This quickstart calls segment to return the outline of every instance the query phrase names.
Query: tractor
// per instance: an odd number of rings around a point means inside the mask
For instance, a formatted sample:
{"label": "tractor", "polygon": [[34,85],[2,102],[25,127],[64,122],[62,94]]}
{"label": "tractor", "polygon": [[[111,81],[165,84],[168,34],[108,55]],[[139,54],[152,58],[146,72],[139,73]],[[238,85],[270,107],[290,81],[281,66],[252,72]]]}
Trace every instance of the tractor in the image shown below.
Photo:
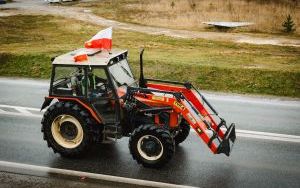
{"label": "tractor", "polygon": [[81,62],[74,62],[73,57],[80,49],[52,58],[52,72],[50,84],[49,95],[45,97],[41,110],[47,108],[41,121],[43,138],[54,152],[66,157],[76,157],[84,155],[94,143],[113,142],[123,137],[129,137],[129,150],[134,160],[145,167],[158,168],[170,161],[175,151],[176,146],[187,138],[191,127],[214,154],[224,153],[229,156],[236,137],[234,124],[227,125],[225,120],[219,116],[217,112],[198,89],[189,82],[182,82],[144,78],[143,67],[143,48],[140,53],[140,74],[139,79],[135,78],[128,63],[128,51],[116,49],[109,51],[100,50],[87,54],[89,60]]}

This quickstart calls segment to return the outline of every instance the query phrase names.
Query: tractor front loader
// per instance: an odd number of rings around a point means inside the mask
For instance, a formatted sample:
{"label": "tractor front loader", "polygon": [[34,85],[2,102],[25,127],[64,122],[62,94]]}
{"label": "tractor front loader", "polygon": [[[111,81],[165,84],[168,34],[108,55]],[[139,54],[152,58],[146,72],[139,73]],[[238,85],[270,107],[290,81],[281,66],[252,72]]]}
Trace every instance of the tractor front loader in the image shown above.
{"label": "tractor front loader", "polygon": [[[162,96],[171,95],[173,98],[159,97],[155,95],[150,95],[150,105],[154,101],[159,101],[158,104],[163,105],[170,106],[174,112],[180,114],[184,118],[200,137],[208,146],[214,154],[224,153],[225,155],[229,156],[231,149],[236,138],[235,129],[235,124],[233,123],[229,126],[227,125],[225,120],[220,117],[218,113],[203,95],[189,82],[183,83],[172,81],[153,79],[145,79],[143,72],[143,55],[144,49],[142,49],[140,53],[140,72],[139,85],[145,88],[129,88],[127,95],[132,93],[133,90],[135,94],[148,93],[155,93]],[[147,96],[146,94],[141,96]],[[155,82],[157,83],[150,83]]]}
{"label": "tractor front loader", "polygon": [[[214,154],[224,153],[225,155],[229,156],[233,144],[236,138],[235,131],[235,125],[233,124],[227,127],[225,120],[219,117],[217,112],[199,91],[189,89],[193,86],[189,83],[183,83],[184,87],[169,86],[160,84],[146,84],[152,89],[146,88],[136,88],[128,87],[125,101],[125,104],[129,102],[131,107],[134,102],[134,106],[138,108],[138,112],[148,113],[148,115],[154,116],[155,122],[158,125],[164,126],[167,122],[160,122],[160,116],[162,113],[166,113],[170,114],[167,120],[168,127],[165,128],[169,129],[178,124],[178,116],[181,116],[195,131],[199,136],[208,146]],[[151,107],[143,107],[137,107],[137,100],[138,101]],[[210,114],[204,107],[205,103],[214,114]],[[214,120],[213,115],[218,116],[219,121]]]}
{"label": "tractor front loader", "polygon": [[138,81],[132,73],[127,58],[127,50],[114,50],[109,53],[100,50],[89,54],[88,61],[78,63],[73,61],[73,56],[78,50],[73,51],[54,58],[52,64],[53,66],[49,92],[49,96],[46,96],[42,109],[53,103],[44,114],[42,122],[42,131],[47,144],[56,152],[67,157],[73,157],[87,153],[91,145],[96,142],[105,142],[119,139],[125,136],[129,138],[129,149],[133,159],[144,166],[157,168],[166,164],[173,156],[176,146],[185,140],[189,136],[191,126],[196,133],[207,145],[214,154],[224,153],[229,156],[236,138],[234,123],[228,126],[202,94],[189,82],[184,83],[144,78],[143,69],[143,49],[140,54],[140,77]]}

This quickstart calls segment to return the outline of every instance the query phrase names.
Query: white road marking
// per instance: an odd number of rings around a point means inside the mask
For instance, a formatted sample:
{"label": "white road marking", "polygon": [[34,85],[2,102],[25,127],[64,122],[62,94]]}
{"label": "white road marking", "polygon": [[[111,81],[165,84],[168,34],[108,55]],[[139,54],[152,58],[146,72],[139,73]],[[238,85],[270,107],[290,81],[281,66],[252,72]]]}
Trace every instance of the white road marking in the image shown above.
{"label": "white road marking", "polygon": [[32,113],[27,110],[28,109],[22,108],[15,108],[16,110],[23,114],[27,115],[31,115]]}
{"label": "white road marking", "polygon": [[[254,131],[246,130],[236,129],[237,137],[245,137],[249,138],[262,139],[280,141],[292,142],[296,143],[300,143],[300,136],[295,135],[283,134],[266,132]],[[39,114],[34,114],[28,111],[34,111],[38,112],[41,110],[37,108],[31,108],[16,106],[4,105],[0,105],[0,114],[7,115],[20,116],[24,116],[42,118],[42,112]],[[6,108],[11,108],[16,110],[19,112],[15,112],[5,111]],[[195,134],[195,132],[192,128],[192,132],[194,132]]]}
{"label": "white road marking", "polygon": [[[18,106],[2,105],[0,105],[0,114],[8,115],[19,116],[21,116],[36,117],[41,118],[42,116],[42,114],[34,114],[29,111],[35,111],[37,112],[41,110],[36,108],[31,108]],[[8,108],[13,109],[18,112],[5,111],[7,110],[4,110]]]}
{"label": "white road marking", "polygon": [[138,186],[148,187],[169,188],[193,188],[195,187],[183,185],[179,185],[167,183],[151,181],[147,180],[137,179],[122,177],[100,174],[86,172],[70,170],[55,168],[54,168],[43,166],[32,165],[19,163],[3,161],[0,161],[0,171],[18,173],[24,173],[25,170],[26,174],[35,173],[45,173],[61,175],[80,177],[84,177],[92,179],[106,181],[110,182],[123,183]]}
{"label": "white road marking", "polygon": [[0,108],[8,108],[21,109],[35,111],[40,111],[40,109],[36,108],[24,107],[20,106],[6,105],[0,104]]}
{"label": "white road marking", "polygon": [[[22,116],[36,117],[40,118],[42,117],[42,113],[40,114],[35,114],[29,111],[41,112],[40,111],[40,109],[36,108],[25,107],[19,106],[4,105],[0,105],[0,115],[1,114],[7,115]],[[2,109],[1,108],[10,108],[15,110],[19,112],[14,112],[6,111]],[[43,112],[46,110],[41,111]]]}
{"label": "white road marking", "polygon": [[[284,134],[272,133],[268,132],[254,131],[246,130],[236,129],[236,135],[237,137],[241,137],[252,138],[269,140],[282,141],[298,143],[300,143],[300,136],[294,135]],[[196,134],[196,131],[193,129],[191,129],[192,132]],[[223,128],[222,130],[224,130]],[[209,131],[208,132],[209,134]]]}
{"label": "white road marking", "polygon": [[257,131],[243,130],[236,130],[237,133],[244,134],[253,134],[260,135],[269,136],[278,137],[296,139],[300,139],[300,136],[295,135],[281,134],[276,133],[262,132]]}
{"label": "white road marking", "polygon": [[[287,138],[286,135],[284,137],[272,136],[261,135],[253,134],[249,134],[241,133],[237,132],[237,137],[246,137],[251,138],[264,139],[269,140],[284,141],[289,142],[300,143],[300,137],[298,138]],[[293,136],[295,135],[291,135],[289,136]]]}
{"label": "white road marking", "polygon": [[0,115],[3,114],[3,115],[14,116],[24,116],[31,117],[42,118],[42,115],[36,114],[31,114],[33,113],[29,114],[25,114],[16,112],[14,112],[0,111]]}

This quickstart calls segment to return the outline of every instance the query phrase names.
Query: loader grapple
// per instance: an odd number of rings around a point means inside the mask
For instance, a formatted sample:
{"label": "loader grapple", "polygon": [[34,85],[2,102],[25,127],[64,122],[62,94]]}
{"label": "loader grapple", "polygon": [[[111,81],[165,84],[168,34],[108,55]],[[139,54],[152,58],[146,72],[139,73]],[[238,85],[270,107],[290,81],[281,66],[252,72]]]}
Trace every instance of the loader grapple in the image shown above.
{"label": "loader grapple", "polygon": [[229,156],[234,143],[236,138],[235,129],[235,124],[231,124],[227,131],[226,132],[223,140],[219,146],[217,150],[218,155],[219,153],[223,153],[228,156]]}

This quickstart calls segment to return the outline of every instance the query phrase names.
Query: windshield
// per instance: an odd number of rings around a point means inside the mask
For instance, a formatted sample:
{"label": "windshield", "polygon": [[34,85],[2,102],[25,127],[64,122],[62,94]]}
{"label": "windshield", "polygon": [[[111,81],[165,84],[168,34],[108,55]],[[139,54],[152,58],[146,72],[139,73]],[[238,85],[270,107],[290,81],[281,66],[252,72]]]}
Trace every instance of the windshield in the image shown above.
{"label": "windshield", "polygon": [[118,87],[123,86],[121,85],[134,86],[132,87],[137,86],[133,75],[128,64],[126,59],[124,59],[119,62],[109,67],[109,72],[110,72],[113,79],[113,80],[117,86]]}

